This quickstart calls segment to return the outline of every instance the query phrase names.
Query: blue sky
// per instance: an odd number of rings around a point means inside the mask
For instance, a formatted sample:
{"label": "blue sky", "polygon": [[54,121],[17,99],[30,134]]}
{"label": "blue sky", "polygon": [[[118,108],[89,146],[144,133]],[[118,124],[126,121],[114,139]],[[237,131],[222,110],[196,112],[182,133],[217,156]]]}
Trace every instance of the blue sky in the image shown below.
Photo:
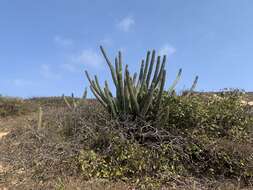
{"label": "blue sky", "polygon": [[177,89],[181,90],[189,87],[195,76],[199,74],[198,90],[219,90],[223,88],[240,88],[249,91],[253,91],[253,0],[247,0],[131,0],[125,1],[113,0],[4,0],[0,0],[0,94],[25,97],[40,96],[54,96],[74,93],[80,96],[85,86],[89,86],[83,71],[87,68],[91,74],[98,74],[100,80],[110,77],[109,72],[99,50],[99,45],[103,44],[112,60],[119,49],[123,51],[124,62],[130,65],[131,71],[138,70],[141,58],[145,57],[146,51],[155,48],[158,52],[168,54],[167,74],[168,72],[167,86],[172,82],[179,68],[183,68],[183,76]]}

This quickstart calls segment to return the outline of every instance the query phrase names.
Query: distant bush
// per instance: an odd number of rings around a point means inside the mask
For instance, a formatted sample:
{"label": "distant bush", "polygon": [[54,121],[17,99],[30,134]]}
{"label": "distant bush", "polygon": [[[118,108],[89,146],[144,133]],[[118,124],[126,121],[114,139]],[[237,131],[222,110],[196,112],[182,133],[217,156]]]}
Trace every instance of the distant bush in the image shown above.
{"label": "distant bush", "polygon": [[46,107],[68,107],[69,109],[73,109],[77,107],[82,104],[84,104],[87,96],[87,89],[85,88],[82,98],[74,97],[74,96],[73,92],[71,96],[67,96],[63,95],[60,97],[61,96],[51,97],[38,97],[30,98],[29,101],[33,102],[41,106]]}
{"label": "distant bush", "polygon": [[13,98],[3,97],[1,95],[0,100],[0,117],[14,116],[21,115],[25,114],[34,110],[36,106],[30,102],[22,99],[17,98]]}
{"label": "distant bush", "polygon": [[66,105],[62,97],[58,96],[60,97],[38,97],[30,98],[29,101],[33,102],[40,105],[40,106],[49,107],[62,107],[66,106]]}

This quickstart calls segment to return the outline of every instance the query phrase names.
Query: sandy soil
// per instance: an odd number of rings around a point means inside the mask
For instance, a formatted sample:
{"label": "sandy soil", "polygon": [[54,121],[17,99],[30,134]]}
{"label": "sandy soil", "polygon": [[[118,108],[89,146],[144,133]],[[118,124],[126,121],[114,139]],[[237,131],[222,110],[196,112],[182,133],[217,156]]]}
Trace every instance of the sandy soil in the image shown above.
{"label": "sandy soil", "polygon": [[[8,174],[11,170],[12,172],[12,167],[9,165],[5,155],[7,152],[5,145],[6,144],[5,142],[10,134],[12,130],[14,130],[18,127],[23,127],[27,125],[31,117],[35,117],[32,114],[31,115],[15,117],[16,118],[9,117],[0,120],[0,164],[0,190],[11,190],[11,188],[9,188],[6,186],[6,182]],[[13,183],[15,183],[14,180]]]}

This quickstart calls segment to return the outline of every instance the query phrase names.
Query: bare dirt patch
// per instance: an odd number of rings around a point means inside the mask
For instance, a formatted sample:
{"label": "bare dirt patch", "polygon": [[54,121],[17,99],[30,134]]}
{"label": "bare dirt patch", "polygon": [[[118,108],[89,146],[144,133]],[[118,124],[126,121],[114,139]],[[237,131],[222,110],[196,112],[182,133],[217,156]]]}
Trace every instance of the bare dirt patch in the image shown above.
{"label": "bare dirt patch", "polygon": [[6,136],[9,132],[0,132],[0,139],[1,141],[2,137]]}
{"label": "bare dirt patch", "polygon": [[19,154],[16,154],[15,149],[11,149],[14,147],[12,146],[18,145],[17,141],[14,139],[17,139],[18,133],[19,130],[23,129],[29,125],[28,123],[34,118],[34,114],[30,114],[30,115],[15,117],[0,118],[0,171],[0,190],[4,189],[5,190],[13,189],[12,185],[16,184],[19,181],[15,178],[10,177],[15,173],[18,173],[18,170],[14,170],[16,164],[12,162],[12,161],[18,158]]}

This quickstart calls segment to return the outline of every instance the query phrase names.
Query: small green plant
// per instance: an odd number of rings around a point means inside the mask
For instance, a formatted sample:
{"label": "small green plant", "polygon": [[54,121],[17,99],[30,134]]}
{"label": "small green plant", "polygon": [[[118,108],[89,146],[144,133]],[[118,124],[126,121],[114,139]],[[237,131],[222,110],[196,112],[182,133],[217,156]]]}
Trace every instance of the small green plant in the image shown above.
{"label": "small green plant", "polygon": [[[122,55],[120,51],[115,59],[115,68],[109,59],[105,51],[101,45],[100,47],[101,51],[110,69],[112,78],[116,89],[116,98],[110,90],[107,81],[105,81],[105,86],[103,90],[98,82],[98,78],[95,74],[94,80],[90,77],[87,71],[85,71],[87,77],[90,83],[90,88],[94,95],[103,106],[110,112],[114,118],[118,117],[125,118],[126,114],[131,114],[135,116],[145,117],[150,109],[150,107],[155,108],[156,112],[159,110],[165,85],[166,76],[166,72],[165,68],[166,64],[166,54],[161,59],[161,56],[156,56],[155,50],[152,51],[152,54],[149,50],[147,53],[146,59],[141,61],[141,65],[140,69],[139,74],[135,73],[131,75],[127,64],[125,67],[125,71],[123,71]],[[169,95],[173,94],[175,86],[176,86],[181,76],[182,69],[180,69],[176,78],[172,85],[167,92]],[[195,88],[198,78],[197,76],[193,85],[191,91]]]}

